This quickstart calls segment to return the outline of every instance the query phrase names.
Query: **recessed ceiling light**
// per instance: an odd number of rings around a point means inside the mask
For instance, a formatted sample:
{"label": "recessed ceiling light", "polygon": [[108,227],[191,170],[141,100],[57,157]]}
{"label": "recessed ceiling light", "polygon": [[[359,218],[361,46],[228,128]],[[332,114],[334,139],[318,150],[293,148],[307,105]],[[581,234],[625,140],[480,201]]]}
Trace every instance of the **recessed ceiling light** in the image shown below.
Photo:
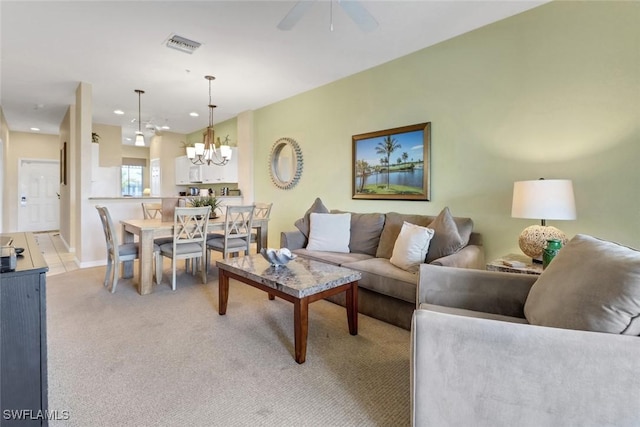
{"label": "recessed ceiling light", "polygon": [[160,129],[165,130],[170,130],[170,126],[166,125],[164,125],[160,127],[162,128]]}
{"label": "recessed ceiling light", "polygon": [[192,117],[199,117],[199,114],[196,112],[192,112],[188,114]]}
{"label": "recessed ceiling light", "polygon": [[124,115],[124,111],[118,109],[113,111],[115,113],[113,114],[120,115]]}
{"label": "recessed ceiling light", "polygon": [[31,127],[30,130],[33,131],[40,131],[40,128],[35,127]]}

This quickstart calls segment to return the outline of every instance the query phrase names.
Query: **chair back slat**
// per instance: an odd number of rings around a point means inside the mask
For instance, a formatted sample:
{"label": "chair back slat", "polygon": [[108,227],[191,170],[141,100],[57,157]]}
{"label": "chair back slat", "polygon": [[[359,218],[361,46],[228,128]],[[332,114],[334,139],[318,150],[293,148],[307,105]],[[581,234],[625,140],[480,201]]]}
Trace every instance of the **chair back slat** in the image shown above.
{"label": "chair back slat", "polygon": [[174,213],[174,245],[178,245],[188,243],[202,243],[206,240],[208,223],[211,207],[208,206],[204,207],[176,207]]}
{"label": "chair back slat", "polygon": [[144,219],[162,219],[162,203],[147,203],[143,202],[142,205]]}
{"label": "chair back slat", "polygon": [[242,238],[250,238],[255,207],[254,205],[250,205],[246,206],[227,206],[225,222],[225,241],[231,238],[235,239]]}
{"label": "chair back slat", "polygon": [[254,214],[254,219],[268,219],[273,205],[273,203],[255,203]]}
{"label": "chair back slat", "polygon": [[119,253],[117,249],[119,245],[117,235],[115,232],[112,220],[109,212],[107,208],[103,206],[96,206],[100,218],[102,223],[106,241],[108,251],[112,251],[116,254]]}

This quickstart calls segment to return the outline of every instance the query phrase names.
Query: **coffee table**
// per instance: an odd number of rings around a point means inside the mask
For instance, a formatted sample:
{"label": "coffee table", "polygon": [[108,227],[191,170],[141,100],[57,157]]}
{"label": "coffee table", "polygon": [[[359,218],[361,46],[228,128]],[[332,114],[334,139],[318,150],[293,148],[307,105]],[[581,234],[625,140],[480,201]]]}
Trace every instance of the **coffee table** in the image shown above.
{"label": "coffee table", "polygon": [[341,292],[346,292],[346,308],[349,331],[350,335],[357,335],[357,296],[358,282],[361,278],[361,274],[354,270],[300,257],[291,261],[285,266],[274,267],[260,255],[253,255],[222,260],[216,262],[219,272],[219,315],[226,315],[229,292],[229,278],[234,279],[267,292],[270,300],[278,297],[294,304],[294,321],[295,361],[300,364],[305,363],[308,328],[308,305],[313,302]]}

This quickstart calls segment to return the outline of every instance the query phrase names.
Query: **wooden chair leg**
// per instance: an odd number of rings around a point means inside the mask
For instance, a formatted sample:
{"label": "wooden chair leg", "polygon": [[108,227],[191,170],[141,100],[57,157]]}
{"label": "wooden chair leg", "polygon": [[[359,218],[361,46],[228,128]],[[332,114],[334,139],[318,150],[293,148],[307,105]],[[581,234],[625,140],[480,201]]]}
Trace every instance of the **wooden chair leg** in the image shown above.
{"label": "wooden chair leg", "polygon": [[113,279],[112,284],[111,293],[114,293],[116,289],[120,274],[120,265],[121,263],[117,262],[119,263],[114,262],[113,269]]}
{"label": "wooden chair leg", "polygon": [[172,264],[172,282],[171,287],[172,285],[172,290],[176,291],[176,268],[177,260],[174,258],[173,257]]}
{"label": "wooden chair leg", "polygon": [[107,261],[107,264],[105,272],[105,276],[103,285],[108,288],[110,281],[111,283],[112,266],[112,262],[110,256]]}
{"label": "wooden chair leg", "polygon": [[162,280],[163,264],[163,256],[159,253],[157,253],[155,259],[155,267],[156,284],[158,285],[160,284]]}

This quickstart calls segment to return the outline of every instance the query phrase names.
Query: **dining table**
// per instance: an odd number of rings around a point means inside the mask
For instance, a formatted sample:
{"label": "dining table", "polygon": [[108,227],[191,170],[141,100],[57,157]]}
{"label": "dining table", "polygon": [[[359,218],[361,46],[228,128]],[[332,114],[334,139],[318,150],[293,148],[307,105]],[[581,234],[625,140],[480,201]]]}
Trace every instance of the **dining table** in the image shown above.
{"label": "dining table", "polygon": [[[139,256],[137,282],[137,289],[140,295],[145,295],[152,292],[153,283],[154,239],[162,237],[173,237],[174,221],[164,221],[158,217],[153,219],[135,219],[121,220],[123,243],[133,243],[138,235],[139,249]],[[254,218],[252,224],[256,232],[256,244],[258,253],[264,248],[268,247],[268,218]],[[221,216],[208,220],[208,232],[224,231],[225,225],[225,216]],[[123,277],[133,277],[134,261],[125,261],[123,268]]]}

